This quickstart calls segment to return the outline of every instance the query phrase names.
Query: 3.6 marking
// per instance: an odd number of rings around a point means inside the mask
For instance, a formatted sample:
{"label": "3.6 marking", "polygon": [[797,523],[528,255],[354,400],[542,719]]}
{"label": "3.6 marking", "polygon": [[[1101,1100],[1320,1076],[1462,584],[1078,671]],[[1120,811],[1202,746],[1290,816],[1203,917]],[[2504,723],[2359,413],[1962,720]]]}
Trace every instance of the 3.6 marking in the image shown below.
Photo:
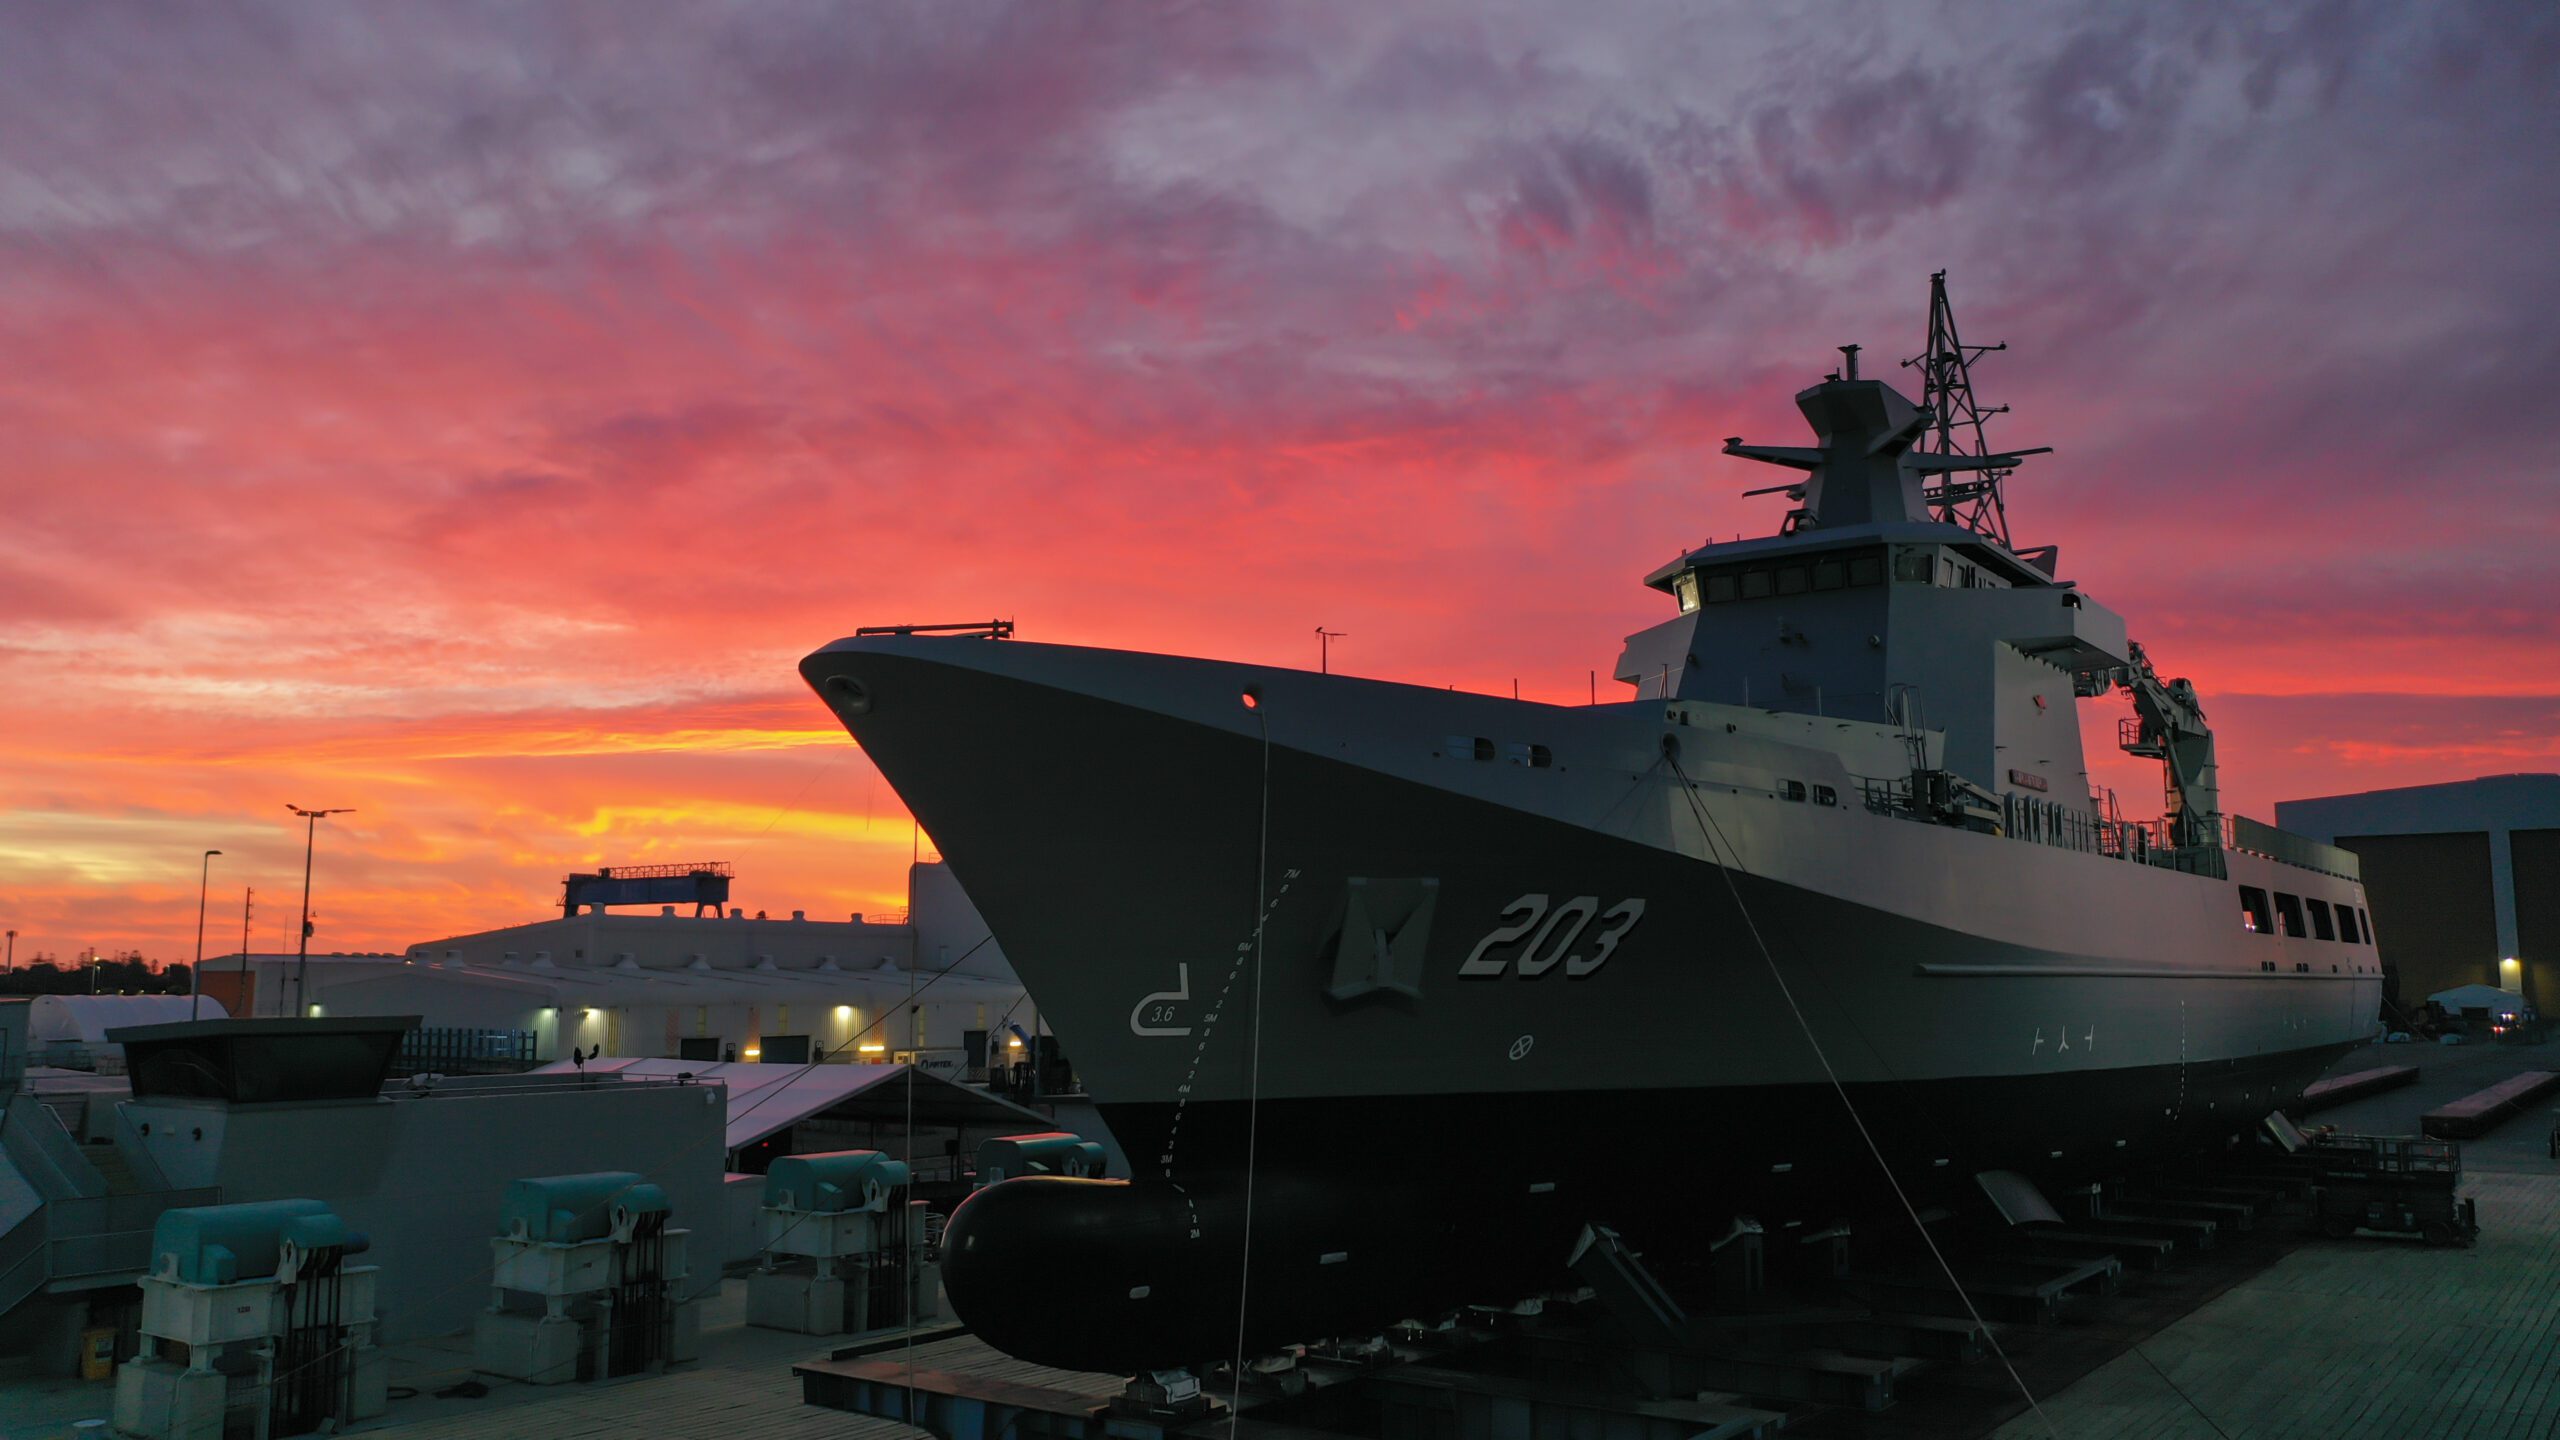
{"label": "3.6 marking", "polygon": [[[1550,906],[1550,896],[1533,892],[1519,897],[1504,907],[1500,923],[1478,942],[1458,970],[1462,978],[1489,979],[1515,972],[1522,978],[1538,978],[1561,964],[1568,979],[1584,978],[1598,970],[1646,912],[1644,898],[1628,898],[1603,912],[1597,896],[1574,896]],[[1574,953],[1586,930],[1596,919],[1600,927],[1590,954]]]}

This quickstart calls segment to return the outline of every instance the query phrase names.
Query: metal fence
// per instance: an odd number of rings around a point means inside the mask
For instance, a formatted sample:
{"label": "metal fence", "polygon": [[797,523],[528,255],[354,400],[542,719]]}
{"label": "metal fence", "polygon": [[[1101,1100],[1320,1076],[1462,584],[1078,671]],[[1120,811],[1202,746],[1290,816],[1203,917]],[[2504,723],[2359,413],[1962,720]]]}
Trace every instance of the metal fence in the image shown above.
{"label": "metal fence", "polygon": [[389,1075],[397,1079],[423,1073],[464,1074],[511,1074],[532,1070],[537,1064],[535,1032],[461,1027],[420,1027],[407,1032],[393,1057]]}

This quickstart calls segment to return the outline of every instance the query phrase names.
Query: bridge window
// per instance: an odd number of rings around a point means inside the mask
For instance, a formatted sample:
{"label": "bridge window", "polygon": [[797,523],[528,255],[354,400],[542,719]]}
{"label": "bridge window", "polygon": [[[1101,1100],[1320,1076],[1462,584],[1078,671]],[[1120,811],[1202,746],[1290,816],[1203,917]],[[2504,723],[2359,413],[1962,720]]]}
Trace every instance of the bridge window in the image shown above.
{"label": "bridge window", "polygon": [[2314,936],[2322,940],[2333,940],[2337,938],[2333,927],[2331,907],[2324,901],[2317,898],[2311,898],[2305,901]]}
{"label": "bridge window", "polygon": [[1699,578],[1695,572],[1686,572],[1675,579],[1675,591],[1681,612],[1686,613],[1698,609],[1700,604]]}
{"label": "bridge window", "polygon": [[1895,558],[1895,577],[1898,582],[1929,584],[1934,575],[1934,554],[1926,549],[1913,548],[1898,551]]}
{"label": "bridge window", "polygon": [[1808,573],[1805,565],[1793,564],[1780,567],[1776,573],[1776,592],[1781,595],[1792,595],[1804,593],[1808,587]]}
{"label": "bridge window", "polygon": [[1772,592],[1772,575],[1766,568],[1745,571],[1740,577],[1741,599],[1767,598]]}
{"label": "bridge window", "polygon": [[1835,557],[1815,560],[1812,569],[1812,587],[1818,591],[1841,589],[1846,582],[1846,567],[1843,560]]}
{"label": "bridge window", "polygon": [[2278,891],[2274,897],[2283,934],[2293,938],[2307,938],[2307,932],[2300,897]]}
{"label": "bridge window", "polygon": [[1706,577],[1704,597],[1707,603],[1723,603],[1735,600],[1738,594],[1736,577],[1732,573],[1710,574]]}
{"label": "bridge window", "polygon": [[2242,921],[2244,929],[2261,934],[2274,933],[2274,921],[2267,892],[2261,888],[2243,885],[2239,887],[2243,916]]}
{"label": "bridge window", "polygon": [[1883,582],[1883,561],[1879,555],[1870,553],[1851,557],[1848,563],[1848,583],[1854,587],[1872,586]]}
{"label": "bridge window", "polygon": [[2351,906],[2340,902],[2335,908],[2337,925],[2339,930],[2339,939],[2344,943],[2355,943],[2357,939],[2354,911]]}
{"label": "bridge window", "polygon": [[2359,932],[2361,937],[2360,944],[2373,945],[2375,941],[2369,913],[2359,907],[2357,911]]}

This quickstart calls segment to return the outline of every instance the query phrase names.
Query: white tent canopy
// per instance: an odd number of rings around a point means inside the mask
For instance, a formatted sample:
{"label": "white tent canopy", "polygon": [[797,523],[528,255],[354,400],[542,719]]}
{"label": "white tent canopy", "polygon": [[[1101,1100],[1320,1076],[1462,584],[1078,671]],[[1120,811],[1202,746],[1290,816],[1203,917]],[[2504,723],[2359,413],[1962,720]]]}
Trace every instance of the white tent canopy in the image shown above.
{"label": "white tent canopy", "polygon": [[915,1069],[909,1090],[910,1066],[891,1064],[773,1064],[686,1061],[677,1059],[604,1057],[579,1066],[560,1061],[539,1068],[541,1074],[583,1073],[667,1080],[683,1075],[724,1086],[728,1115],[726,1144],[734,1151],[821,1113],[873,1095],[882,1114],[896,1116],[911,1110],[918,1124],[982,1126],[1035,1131],[1058,1128],[1052,1118],[973,1088]]}
{"label": "white tent canopy", "polygon": [[40,995],[29,1006],[28,1041],[30,1048],[56,1043],[107,1044],[106,1031],[115,1028],[186,1021],[193,1018],[226,1019],[229,1013],[214,998],[179,995]]}
{"label": "white tent canopy", "polygon": [[2520,1013],[2525,1007],[2524,997],[2520,993],[2482,984],[2472,984],[2452,988],[2429,995],[2428,1000],[2453,1013],[2471,1009],[2483,1009],[2495,1013]]}

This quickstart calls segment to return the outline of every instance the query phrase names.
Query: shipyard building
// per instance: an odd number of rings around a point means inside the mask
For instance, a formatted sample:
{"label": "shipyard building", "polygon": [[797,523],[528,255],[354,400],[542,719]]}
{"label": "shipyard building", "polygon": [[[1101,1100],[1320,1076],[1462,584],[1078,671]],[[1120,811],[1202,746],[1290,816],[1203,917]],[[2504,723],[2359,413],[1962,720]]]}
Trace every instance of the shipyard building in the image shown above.
{"label": "shipyard building", "polygon": [[2387,975],[2396,981],[2386,998],[2411,1011],[2432,994],[2460,986],[2486,984],[2519,994],[2526,1004],[2546,1013],[2560,993],[2560,774],[2517,774],[2280,802],[2276,808],[2278,826],[2357,853]]}
{"label": "shipyard building", "polygon": [[395,952],[320,955],[238,954],[207,959],[203,995],[240,1018],[419,1015],[415,1060],[431,1069],[514,1068],[590,1055],[789,1064],[887,1062],[909,1057],[952,1079],[976,1079],[1030,1060],[1041,1030],[1036,1010],[971,902],[942,863],[912,866],[908,911],[829,918],[666,904],[647,914],[615,913],[602,904],[581,904],[557,918],[417,942]]}

